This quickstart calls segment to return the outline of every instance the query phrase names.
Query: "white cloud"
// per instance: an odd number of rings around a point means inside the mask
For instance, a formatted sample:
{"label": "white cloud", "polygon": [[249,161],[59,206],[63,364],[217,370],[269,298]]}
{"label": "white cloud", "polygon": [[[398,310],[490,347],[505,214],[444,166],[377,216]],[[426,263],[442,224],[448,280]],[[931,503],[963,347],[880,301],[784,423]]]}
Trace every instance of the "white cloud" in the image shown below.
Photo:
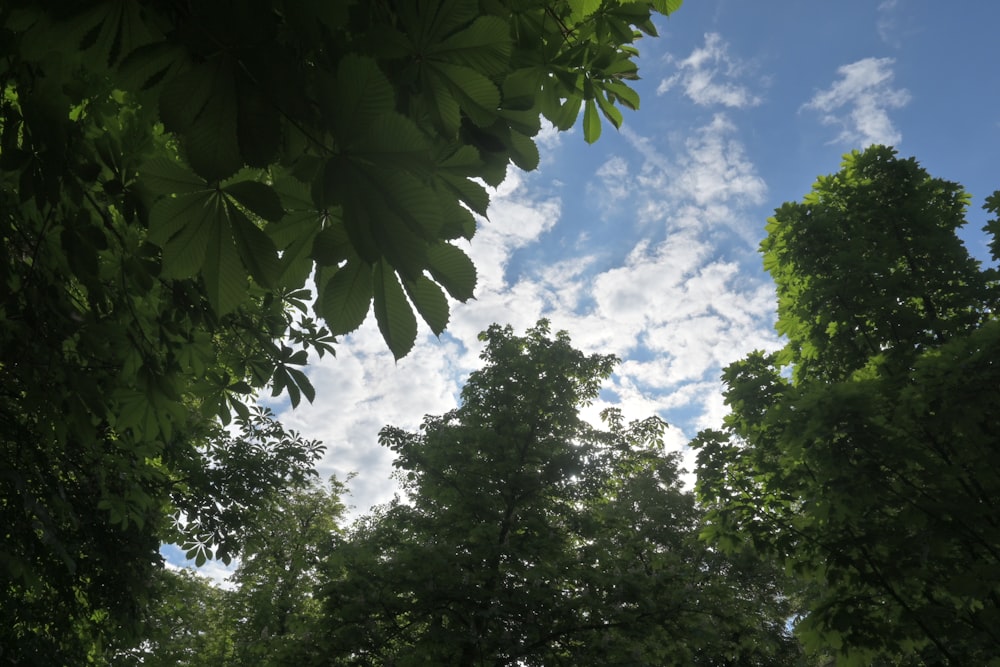
{"label": "white cloud", "polygon": [[684,94],[694,102],[701,106],[720,105],[733,108],[751,107],[759,105],[762,99],[736,80],[745,74],[749,68],[747,64],[731,56],[728,45],[718,33],[706,33],[704,46],[696,49],[686,58],[678,60],[669,55],[667,60],[677,66],[677,72],[668,78],[662,80],[657,88],[657,94],[661,95],[676,87],[682,88]]}
{"label": "white cloud", "polygon": [[[391,498],[397,487],[390,478],[392,454],[377,445],[377,432],[387,423],[414,431],[425,414],[440,414],[454,407],[463,381],[480,364],[477,334],[495,321],[522,331],[543,316],[550,318],[554,329],[568,329],[575,345],[588,352],[612,353],[626,359],[610,385],[629,419],[658,414],[675,425],[668,432],[671,447],[678,448],[706,422],[708,410],[717,411],[710,394],[718,391],[719,367],[756,347],[772,347],[773,290],[761,279],[748,279],[737,271],[738,258],[755,254],[757,240],[747,210],[761,203],[767,190],[736,138],[736,127],[721,114],[677,144],[677,153],[665,152],[655,142],[629,131],[625,136],[636,149],[597,166],[590,177],[599,181],[629,180],[626,193],[611,192],[619,211],[616,223],[635,240],[630,250],[616,258],[606,247],[567,248],[548,241],[555,226],[562,224],[563,206],[542,169],[529,175],[514,171],[494,194],[489,214],[468,249],[480,275],[475,301],[455,306],[447,334],[439,341],[425,334],[408,356],[395,365],[371,320],[338,347],[338,356],[309,370],[318,394],[317,404],[282,414],[284,421],[307,437],[323,440],[328,448],[320,473],[360,473],[350,484],[356,514]],[[645,215],[645,223],[621,225]]]}
{"label": "white cloud", "polygon": [[898,144],[903,137],[892,123],[888,111],[906,106],[912,97],[906,89],[897,89],[892,87],[894,59],[890,58],[867,58],[838,68],[839,79],[829,88],[816,93],[802,108],[820,112],[822,123],[841,127],[841,132],[832,143],[846,143],[863,147],[873,144]]}

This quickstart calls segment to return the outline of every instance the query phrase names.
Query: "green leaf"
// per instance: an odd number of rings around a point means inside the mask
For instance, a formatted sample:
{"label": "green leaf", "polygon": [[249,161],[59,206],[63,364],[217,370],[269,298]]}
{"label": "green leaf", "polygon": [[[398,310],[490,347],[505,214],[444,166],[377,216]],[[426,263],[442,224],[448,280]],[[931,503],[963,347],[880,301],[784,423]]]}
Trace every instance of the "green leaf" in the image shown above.
{"label": "green leaf", "polygon": [[337,72],[335,95],[327,104],[327,111],[331,112],[340,137],[344,139],[355,136],[359,130],[366,127],[372,119],[384,114],[393,113],[395,104],[395,96],[391,85],[374,60],[353,54],[348,54],[339,60]]}
{"label": "green leaf", "polygon": [[638,93],[624,83],[616,81],[606,82],[605,87],[608,93],[615,95],[618,100],[629,109],[634,110],[638,110],[640,105],[640,99]]}
{"label": "green leaf", "polygon": [[352,139],[345,142],[344,151],[352,159],[359,159],[398,169],[402,168],[416,170],[430,169],[432,163],[427,139],[413,121],[397,113],[390,113],[381,115],[369,121],[366,131],[360,132],[355,129],[352,134]]}
{"label": "green leaf", "polygon": [[568,3],[572,10],[574,19],[581,20],[589,16],[598,10],[602,4],[602,0],[568,0]]}
{"label": "green leaf", "polygon": [[213,220],[205,254],[205,260],[202,270],[202,274],[209,303],[216,314],[221,316],[234,311],[246,297],[248,286],[247,275],[235,244],[230,225],[223,219]]}
{"label": "green leaf", "polygon": [[478,18],[464,30],[457,31],[445,39],[430,46],[426,49],[427,56],[439,60],[445,60],[468,67],[488,75],[503,74],[509,67],[511,45],[509,24],[501,18],[493,16],[483,16]]}
{"label": "green leaf", "polygon": [[407,294],[418,312],[436,336],[440,336],[446,327],[449,319],[449,307],[446,297],[439,286],[425,276],[420,276],[415,280],[404,280],[403,285]]}
{"label": "green leaf", "polygon": [[302,371],[296,368],[286,367],[286,370],[301,392],[311,404],[315,399],[315,390],[306,374]]}
{"label": "green leaf", "polygon": [[481,127],[488,127],[495,122],[500,102],[500,94],[495,84],[485,76],[474,70],[463,66],[442,63],[427,66],[447,81],[452,94],[473,123]]}
{"label": "green leaf", "polygon": [[257,181],[247,180],[226,185],[223,190],[251,212],[263,219],[270,222],[278,222],[286,215],[280,198],[271,186]]}
{"label": "green leaf", "polygon": [[453,245],[446,243],[441,243],[427,248],[428,269],[435,280],[446,289],[451,296],[457,300],[464,302],[473,297],[476,281],[476,270],[472,262],[464,252]]}
{"label": "green leaf", "polygon": [[397,361],[405,356],[412,348],[416,340],[417,324],[414,314],[398,280],[394,269],[385,261],[379,261],[374,270],[374,310],[379,329],[386,343]]}
{"label": "green leaf", "polygon": [[620,111],[607,99],[605,97],[602,91],[598,90],[595,93],[595,98],[604,114],[612,123],[616,129],[621,127],[623,117]]}
{"label": "green leaf", "polygon": [[240,210],[230,206],[228,213],[231,224],[232,234],[240,258],[252,277],[262,286],[266,288],[273,287],[277,282],[282,272],[282,265],[272,239],[246,217]]}
{"label": "green leaf", "polygon": [[371,265],[359,259],[348,262],[336,271],[323,286],[318,304],[319,313],[324,319],[333,335],[345,334],[355,330],[362,324],[368,313],[373,296],[373,270]]}
{"label": "green leaf", "polygon": [[591,99],[585,102],[583,126],[584,128],[584,138],[587,143],[593,143],[598,140],[601,134],[601,124],[595,100]]}
{"label": "green leaf", "polygon": [[666,15],[672,14],[682,6],[683,0],[652,0],[653,7],[659,12]]}
{"label": "green leaf", "polygon": [[163,255],[161,276],[165,278],[187,278],[195,276],[205,261],[206,251],[214,226],[228,226],[221,212],[214,192],[210,191],[163,199],[155,206],[150,215],[149,241],[163,247]]}
{"label": "green leaf", "polygon": [[532,138],[515,131],[510,131],[510,144],[511,158],[518,167],[526,171],[531,171],[537,168],[540,161],[540,156],[537,146]]}
{"label": "green leaf", "polygon": [[237,103],[232,73],[226,68],[220,68],[213,88],[213,92],[203,110],[188,130],[182,136],[182,143],[188,161],[196,172],[209,181],[221,180],[237,172],[244,165],[237,136]]}
{"label": "green leaf", "polygon": [[205,190],[207,186],[204,180],[184,166],[164,156],[158,156],[144,163],[139,169],[139,182],[153,193],[160,194],[178,194],[195,192],[201,190]]}

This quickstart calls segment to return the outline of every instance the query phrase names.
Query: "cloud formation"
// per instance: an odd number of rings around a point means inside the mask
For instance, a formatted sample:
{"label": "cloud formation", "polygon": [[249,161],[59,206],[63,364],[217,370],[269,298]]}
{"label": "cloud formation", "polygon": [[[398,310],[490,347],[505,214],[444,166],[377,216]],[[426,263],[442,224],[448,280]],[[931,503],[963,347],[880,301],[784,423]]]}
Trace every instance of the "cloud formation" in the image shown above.
{"label": "cloud formation", "polygon": [[840,78],[830,87],[815,94],[802,108],[819,112],[822,124],[837,126],[841,128],[839,135],[829,143],[844,143],[862,148],[872,144],[896,145],[902,140],[902,135],[889,118],[889,110],[903,108],[912,98],[906,89],[892,87],[893,75],[892,66],[895,61],[891,58],[866,58],[838,68],[837,72]]}
{"label": "cloud formation", "polygon": [[741,108],[758,106],[762,99],[736,80],[748,71],[748,65],[730,55],[728,45],[718,33],[706,33],[704,46],[696,49],[687,57],[679,61],[670,55],[667,60],[677,66],[677,72],[659,83],[656,94],[661,95],[676,87],[680,88],[687,97],[697,104],[703,106],[719,105],[732,108]]}

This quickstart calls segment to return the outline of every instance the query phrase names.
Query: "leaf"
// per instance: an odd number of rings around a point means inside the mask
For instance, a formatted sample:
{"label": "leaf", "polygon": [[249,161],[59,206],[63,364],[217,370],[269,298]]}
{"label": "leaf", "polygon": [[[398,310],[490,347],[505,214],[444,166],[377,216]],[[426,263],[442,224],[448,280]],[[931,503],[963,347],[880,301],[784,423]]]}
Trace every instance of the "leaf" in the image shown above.
{"label": "leaf", "polygon": [[386,343],[397,361],[405,356],[412,348],[416,340],[417,328],[416,319],[396,276],[395,270],[385,261],[379,261],[374,270],[374,310],[379,329]]}
{"label": "leaf", "polygon": [[532,138],[515,131],[510,131],[510,144],[511,158],[516,165],[525,171],[532,171],[538,167],[540,160],[540,156],[537,146]]}
{"label": "leaf", "polygon": [[185,278],[194,277],[203,264],[213,225],[225,224],[216,205],[214,193],[208,192],[163,199],[153,209],[150,215],[149,241],[163,248],[161,276],[165,278]]}
{"label": "leaf", "polygon": [[214,71],[207,65],[201,65],[180,74],[164,83],[159,98],[159,109],[160,117],[166,129],[172,132],[184,132],[189,128],[205,107],[212,93],[215,81]]}
{"label": "leaf", "polygon": [[213,91],[204,108],[190,127],[181,136],[187,159],[195,171],[209,181],[221,180],[237,172],[244,165],[237,136],[237,101],[232,71],[228,68],[219,66],[213,86]]}
{"label": "leaf", "polygon": [[672,14],[682,6],[683,0],[652,0],[653,7],[659,12],[666,15]]}
{"label": "leaf", "polygon": [[439,286],[425,276],[420,276],[415,280],[404,280],[403,285],[407,294],[418,312],[436,336],[440,336],[448,324],[449,316],[449,308],[447,300]]}
{"label": "leaf", "polygon": [[462,66],[442,63],[426,66],[447,81],[452,94],[473,123],[481,127],[488,127],[495,121],[500,103],[500,93],[495,84],[486,77],[475,70]]}
{"label": "leaf", "polygon": [[586,18],[598,10],[602,4],[602,0],[568,0],[568,4],[572,9],[573,15],[578,21]]}
{"label": "leaf", "polygon": [[335,94],[328,104],[339,136],[344,138],[355,136],[359,130],[366,127],[372,119],[384,114],[393,113],[395,104],[395,96],[391,85],[374,60],[353,54],[347,54],[338,63]]}
{"label": "leaf", "polygon": [[315,399],[315,390],[308,377],[304,372],[296,368],[286,367],[286,370],[301,392],[311,404]]}
{"label": "leaf", "polygon": [[319,313],[324,319],[333,335],[345,334],[356,330],[363,322],[368,313],[373,296],[373,270],[371,265],[359,259],[347,262],[343,267],[338,269],[323,287],[318,304]]}
{"label": "leaf", "polygon": [[481,16],[465,29],[454,33],[445,39],[428,47],[425,52],[429,57],[462,65],[489,76],[504,73],[509,67],[511,45],[509,24],[501,18],[493,16]]}
{"label": "leaf", "polygon": [[451,296],[459,301],[464,302],[473,297],[476,281],[476,270],[472,262],[462,250],[448,243],[441,243],[427,248],[428,269],[435,280],[446,289]]}
{"label": "leaf", "polygon": [[237,137],[239,149],[244,162],[250,166],[264,168],[268,167],[277,155],[281,144],[281,129],[279,112],[272,102],[264,97],[257,87],[247,80],[247,76],[241,73],[238,80],[239,97],[237,104]]}
{"label": "leaf", "polygon": [[632,110],[638,110],[640,105],[640,99],[638,93],[624,83],[616,81],[612,81],[605,84],[607,92],[614,95],[623,105]]}
{"label": "leaf", "polygon": [[586,142],[591,144],[599,139],[601,132],[601,124],[595,100],[591,99],[585,102],[583,126],[584,128],[584,137]]}
{"label": "leaf", "polygon": [[246,297],[248,286],[246,273],[235,244],[230,226],[223,218],[212,221],[202,273],[208,300],[214,312],[220,316],[227,314],[235,310]]}
{"label": "leaf", "polygon": [[602,91],[598,90],[595,93],[595,98],[604,114],[612,123],[616,129],[621,127],[623,121],[623,117],[621,113],[604,95]]}
{"label": "leaf", "polygon": [[272,287],[277,283],[282,271],[282,266],[275,246],[272,240],[240,211],[230,206],[228,213],[233,237],[238,252],[244,266],[248,269],[251,276],[262,286],[266,288]]}
{"label": "leaf", "polygon": [[226,185],[223,190],[251,212],[263,219],[270,222],[278,222],[284,217],[285,212],[280,198],[272,187],[258,181],[246,180]]}
{"label": "leaf", "polygon": [[145,162],[139,169],[138,179],[140,183],[154,193],[159,194],[178,194],[194,192],[207,189],[206,183],[202,178],[184,166],[164,156],[159,156]]}
{"label": "leaf", "polygon": [[365,132],[352,131],[352,140],[344,143],[343,152],[352,159],[359,159],[398,169],[425,170],[431,167],[429,144],[425,136],[413,121],[397,113],[381,115],[369,121]]}

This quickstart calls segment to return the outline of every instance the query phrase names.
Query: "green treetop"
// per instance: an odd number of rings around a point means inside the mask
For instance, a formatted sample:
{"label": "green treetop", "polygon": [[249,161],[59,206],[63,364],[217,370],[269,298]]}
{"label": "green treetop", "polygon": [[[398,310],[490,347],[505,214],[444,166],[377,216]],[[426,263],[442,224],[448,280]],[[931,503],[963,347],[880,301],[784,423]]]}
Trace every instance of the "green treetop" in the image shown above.
{"label": "green treetop", "polygon": [[731,559],[708,549],[697,538],[700,514],[691,495],[680,488],[676,456],[662,451],[663,422],[656,418],[626,424],[617,410],[606,410],[602,429],[583,421],[578,410],[593,400],[617,361],[609,356],[584,354],[573,348],[564,332],[551,337],[544,321],[521,337],[496,325],[485,333],[484,367],[470,375],[457,410],[426,419],[418,434],[386,427],[381,441],[396,453],[395,465],[406,496],[364,518],[326,560],[324,664],[379,665],[800,665],[796,644],[786,636],[785,623],[791,613],[777,592],[773,572],[747,552]]}
{"label": "green treetop", "polygon": [[[769,221],[762,253],[778,289],[778,329],[789,340],[776,356],[757,352],[725,369],[726,399],[731,411],[722,430],[699,434],[698,492],[710,508],[706,537],[726,548],[751,545],[766,556],[779,558],[798,580],[806,614],[798,622],[798,634],[812,647],[839,655],[846,664],[907,664],[994,665],[1000,652],[1000,530],[994,503],[1000,492],[1000,323],[996,319],[998,295],[994,269],[982,270],[955,234],[964,223],[968,197],[957,184],[932,177],[912,159],[899,159],[891,148],[875,146],[846,156],[840,173],[820,178],[802,202],[783,204]],[[989,199],[995,213],[1000,196]]]}

